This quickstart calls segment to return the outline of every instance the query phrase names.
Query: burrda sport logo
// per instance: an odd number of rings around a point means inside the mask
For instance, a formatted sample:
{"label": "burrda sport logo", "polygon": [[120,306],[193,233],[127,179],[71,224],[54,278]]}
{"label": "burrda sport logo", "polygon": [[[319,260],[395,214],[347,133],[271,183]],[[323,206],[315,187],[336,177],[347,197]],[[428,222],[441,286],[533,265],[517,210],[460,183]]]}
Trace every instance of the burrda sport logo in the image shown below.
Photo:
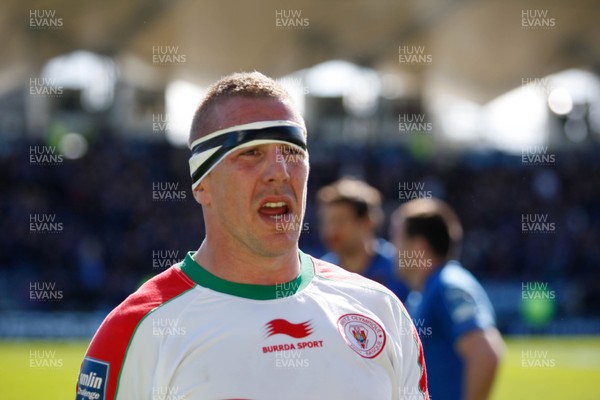
{"label": "burrda sport logo", "polygon": [[340,333],[345,341],[351,349],[364,358],[373,358],[380,354],[384,347],[386,342],[386,334],[382,327],[374,320],[366,316],[358,314],[345,314],[339,318],[337,325]]}

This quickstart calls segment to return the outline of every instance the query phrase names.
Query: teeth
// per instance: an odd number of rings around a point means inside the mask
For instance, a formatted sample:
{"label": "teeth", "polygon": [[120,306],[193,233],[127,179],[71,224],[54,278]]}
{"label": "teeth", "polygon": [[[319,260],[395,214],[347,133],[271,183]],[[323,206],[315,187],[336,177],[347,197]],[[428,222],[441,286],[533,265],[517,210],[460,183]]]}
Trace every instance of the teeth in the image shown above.
{"label": "teeth", "polygon": [[286,203],[284,202],[268,202],[264,204],[263,207],[272,208],[282,207],[286,206]]}

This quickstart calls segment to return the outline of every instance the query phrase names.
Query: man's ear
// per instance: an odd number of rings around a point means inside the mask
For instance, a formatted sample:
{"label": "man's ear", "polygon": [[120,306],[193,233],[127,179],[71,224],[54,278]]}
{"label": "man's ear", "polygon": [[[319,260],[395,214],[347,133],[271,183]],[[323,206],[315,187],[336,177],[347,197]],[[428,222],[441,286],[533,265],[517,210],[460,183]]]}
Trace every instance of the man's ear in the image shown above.
{"label": "man's ear", "polygon": [[207,206],[211,204],[210,196],[208,188],[208,186],[205,181],[206,181],[206,177],[205,180],[201,182],[200,183],[192,192],[195,199],[200,205]]}

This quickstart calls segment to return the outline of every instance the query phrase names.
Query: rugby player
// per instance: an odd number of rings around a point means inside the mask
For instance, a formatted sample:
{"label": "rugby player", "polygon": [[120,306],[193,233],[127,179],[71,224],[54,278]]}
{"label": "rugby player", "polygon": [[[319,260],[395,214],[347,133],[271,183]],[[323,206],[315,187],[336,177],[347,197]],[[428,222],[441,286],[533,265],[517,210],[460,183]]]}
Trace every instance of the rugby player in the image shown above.
{"label": "rugby player", "polygon": [[409,201],[400,206],[392,216],[390,237],[398,249],[400,273],[413,289],[421,292],[421,299],[413,306],[410,295],[407,304],[423,344],[428,370],[428,378],[431,397],[449,400],[484,400],[489,396],[503,349],[503,341],[495,325],[495,313],[486,293],[475,277],[455,260],[462,238],[462,229],[459,219],[449,205],[437,199],[422,198]]}
{"label": "rugby player", "polygon": [[322,240],[329,252],[322,256],[322,260],[335,264],[351,272],[357,273],[382,284],[395,293],[400,300],[404,301],[408,295],[409,289],[399,278],[396,266],[396,249],[390,242],[376,236],[376,231],[383,221],[384,214],[381,204],[381,194],[377,189],[358,179],[349,177],[345,177],[320,189],[317,194],[317,198],[319,206],[319,229]]}
{"label": "rugby player", "polygon": [[309,167],[304,121],[285,90],[273,80],[256,72],[233,74],[213,84],[194,116],[190,136],[191,157],[189,161],[195,200],[202,205],[206,234],[198,250],[187,254],[183,260],[145,283],[107,316],[93,338],[82,363],[77,386],[76,399],[114,399],[125,400],[168,399],[190,400],[223,399],[346,399],[428,399],[426,374],[421,345],[411,320],[398,298],[382,285],[300,252],[298,242],[301,227],[281,229],[280,220],[301,221],[304,215]]}

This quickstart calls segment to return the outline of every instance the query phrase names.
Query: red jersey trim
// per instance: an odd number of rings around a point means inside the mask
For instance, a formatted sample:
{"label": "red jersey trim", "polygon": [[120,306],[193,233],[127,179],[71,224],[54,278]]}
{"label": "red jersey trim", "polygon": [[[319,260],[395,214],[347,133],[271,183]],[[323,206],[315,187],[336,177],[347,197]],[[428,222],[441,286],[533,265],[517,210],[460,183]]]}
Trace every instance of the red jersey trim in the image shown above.
{"label": "red jersey trim", "polygon": [[106,396],[106,400],[112,400],[116,398],[122,369],[129,347],[134,338],[138,326],[149,313],[193,288],[197,285],[191,280],[177,267],[173,266],[145,283],[107,316],[96,333],[86,353],[86,357],[90,357],[110,364]]}

